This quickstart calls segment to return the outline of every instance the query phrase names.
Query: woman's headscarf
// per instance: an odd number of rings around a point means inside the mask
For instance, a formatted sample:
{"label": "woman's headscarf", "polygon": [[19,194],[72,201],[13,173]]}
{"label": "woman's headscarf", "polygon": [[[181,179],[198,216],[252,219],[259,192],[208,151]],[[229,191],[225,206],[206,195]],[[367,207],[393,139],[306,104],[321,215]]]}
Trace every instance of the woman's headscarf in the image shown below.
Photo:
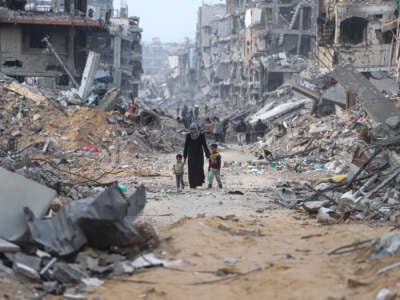
{"label": "woman's headscarf", "polygon": [[189,128],[191,129],[195,129],[195,133],[190,132],[190,137],[191,135],[192,140],[196,140],[200,135],[200,131],[199,127],[197,123],[193,122],[193,124],[192,122]]}

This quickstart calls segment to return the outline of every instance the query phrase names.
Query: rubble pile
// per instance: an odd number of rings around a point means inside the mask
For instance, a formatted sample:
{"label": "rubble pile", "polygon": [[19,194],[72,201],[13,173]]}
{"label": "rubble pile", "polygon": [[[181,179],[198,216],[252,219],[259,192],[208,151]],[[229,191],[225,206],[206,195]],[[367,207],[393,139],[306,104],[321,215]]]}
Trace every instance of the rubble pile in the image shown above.
{"label": "rubble pile", "polygon": [[116,111],[105,111],[88,107],[74,106],[67,109],[58,106],[56,102],[32,91],[27,87],[14,83],[5,85],[0,92],[0,99],[3,110],[1,117],[1,129],[4,135],[2,142],[3,151],[6,151],[11,137],[20,146],[25,146],[31,143],[45,142],[49,138],[54,145],[73,151],[82,150],[85,145],[111,151],[110,147],[117,141],[122,145],[129,145],[131,152],[143,147],[148,149],[157,143],[159,150],[172,151],[176,140],[181,136],[175,131],[174,124],[170,122],[170,128],[166,128],[166,134],[176,136],[175,140],[170,141],[164,137],[162,143],[154,138],[154,131],[160,132],[161,126],[160,117],[152,111],[143,109],[138,115],[124,115]]}
{"label": "rubble pile", "polygon": [[[290,170],[306,175],[304,182],[288,182],[271,190],[271,196],[287,207],[298,208],[317,215],[318,221],[329,224],[336,223],[350,217],[359,220],[399,223],[400,219],[400,173],[398,169],[400,162],[400,132],[398,124],[389,120],[384,123],[378,123],[365,112],[360,104],[356,104],[347,112],[336,106],[336,114],[323,117],[317,117],[305,114],[301,107],[294,108],[294,112],[284,114],[275,119],[269,119],[269,131],[264,138],[253,145],[251,150],[258,158],[267,160],[272,168],[280,172]],[[274,109],[267,111],[271,117]],[[256,112],[252,117],[258,116]]]}
{"label": "rubble pile", "polygon": [[[123,113],[116,111],[104,111],[96,108],[76,106],[64,108],[54,101],[27,86],[7,80],[0,89],[0,104],[2,108],[0,119],[0,128],[3,134],[0,143],[0,174],[3,193],[0,199],[0,204],[3,208],[0,214],[0,278],[7,277],[30,283],[43,283],[34,293],[40,296],[47,294],[62,294],[66,297],[77,297],[93,290],[102,284],[102,279],[125,274],[132,274],[142,266],[134,261],[144,251],[152,250],[158,246],[158,238],[151,224],[135,221],[145,206],[145,187],[139,186],[131,196],[126,197],[127,187],[121,181],[131,186],[138,182],[128,181],[119,174],[138,176],[142,173],[140,161],[144,151],[174,151],[174,146],[183,144],[183,138],[176,132],[174,120],[143,108],[136,114]],[[160,260],[154,260],[154,265],[160,265]]]}

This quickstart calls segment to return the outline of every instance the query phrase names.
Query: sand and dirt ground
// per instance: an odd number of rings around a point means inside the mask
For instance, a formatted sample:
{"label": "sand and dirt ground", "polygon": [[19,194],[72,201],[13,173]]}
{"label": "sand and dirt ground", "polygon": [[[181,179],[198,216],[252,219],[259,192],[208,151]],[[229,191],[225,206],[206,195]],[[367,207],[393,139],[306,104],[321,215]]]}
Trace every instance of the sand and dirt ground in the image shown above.
{"label": "sand and dirt ground", "polygon": [[[335,225],[322,225],[317,223],[316,219],[303,212],[285,209],[267,196],[266,189],[280,181],[289,180],[308,181],[323,175],[317,171],[299,175],[286,171],[278,171],[267,166],[249,167],[254,160],[245,147],[229,146],[220,150],[224,160],[229,167],[222,168],[224,187],[223,191],[202,188],[176,193],[171,168],[175,155],[149,155],[146,159],[152,170],[157,172],[157,176],[138,177],[135,181],[148,186],[148,202],[141,218],[154,225],[160,237],[161,245],[155,252],[160,259],[179,261],[175,265],[163,268],[152,268],[131,276],[126,276],[109,280],[92,295],[92,300],[99,296],[105,299],[333,299],[374,299],[381,288],[388,288],[393,292],[400,292],[398,281],[400,269],[395,269],[385,274],[377,274],[378,270],[397,261],[396,257],[374,260],[370,258],[372,246],[366,243],[360,250],[338,255],[328,255],[332,250],[346,245],[380,237],[385,232],[394,228],[389,225],[374,225],[351,222]],[[228,194],[229,191],[242,191],[243,195]]]}

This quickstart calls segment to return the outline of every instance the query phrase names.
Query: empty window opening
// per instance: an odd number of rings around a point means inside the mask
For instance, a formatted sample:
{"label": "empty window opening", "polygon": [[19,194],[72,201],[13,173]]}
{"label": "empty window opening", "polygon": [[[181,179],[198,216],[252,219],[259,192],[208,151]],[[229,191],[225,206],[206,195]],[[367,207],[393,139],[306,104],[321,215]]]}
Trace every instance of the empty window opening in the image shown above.
{"label": "empty window opening", "polygon": [[270,72],[269,75],[267,85],[268,83],[268,91],[271,91],[275,90],[284,83],[284,74],[280,72]]}
{"label": "empty window opening", "polygon": [[46,48],[46,43],[42,41],[46,36],[46,32],[44,32],[43,28],[35,26],[31,26],[33,27],[29,28],[29,48],[37,48],[42,49]]}
{"label": "empty window opening", "polygon": [[312,17],[311,19],[312,12],[311,7],[303,7],[303,20],[302,29],[305,30],[310,30],[312,25],[311,24]]}
{"label": "empty window opening", "polygon": [[380,44],[390,44],[393,42],[396,35],[396,32],[391,30],[384,32],[383,32],[379,29],[377,30],[375,30],[376,37]]}
{"label": "empty window opening", "polygon": [[352,17],[345,20],[340,24],[341,40],[342,43],[358,44],[364,41],[366,36],[366,33],[368,22],[366,19],[358,17]]}
{"label": "empty window opening", "polygon": [[21,67],[23,66],[23,62],[18,60],[8,60],[3,63],[3,66],[10,67]]}

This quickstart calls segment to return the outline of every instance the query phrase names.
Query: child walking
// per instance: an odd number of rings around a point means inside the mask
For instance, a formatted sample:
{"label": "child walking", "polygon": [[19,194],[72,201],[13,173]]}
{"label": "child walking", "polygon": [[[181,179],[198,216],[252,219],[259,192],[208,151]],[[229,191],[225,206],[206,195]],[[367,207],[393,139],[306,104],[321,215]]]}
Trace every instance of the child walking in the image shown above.
{"label": "child walking", "polygon": [[181,154],[177,154],[176,157],[176,162],[173,166],[173,171],[175,175],[176,179],[177,192],[181,192],[184,187],[183,177],[184,173],[184,162],[182,162],[183,157]]}
{"label": "child walking", "polygon": [[220,175],[221,161],[221,156],[218,151],[218,147],[217,144],[211,144],[210,147],[211,153],[209,159],[209,173],[210,171],[209,183],[208,188],[211,189],[212,187],[213,182],[214,178],[215,177],[218,183],[219,188],[222,189],[222,183]]}

